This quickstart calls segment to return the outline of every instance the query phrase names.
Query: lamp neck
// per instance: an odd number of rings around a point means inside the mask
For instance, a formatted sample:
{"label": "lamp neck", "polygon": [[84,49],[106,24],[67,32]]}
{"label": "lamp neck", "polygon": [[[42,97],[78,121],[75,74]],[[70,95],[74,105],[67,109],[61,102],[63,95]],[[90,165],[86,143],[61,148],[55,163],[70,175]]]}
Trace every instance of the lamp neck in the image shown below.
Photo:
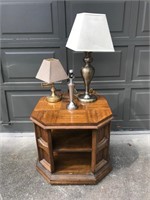
{"label": "lamp neck", "polygon": [[55,90],[54,83],[51,83],[51,96],[53,96],[54,98],[55,94]]}
{"label": "lamp neck", "polygon": [[87,67],[91,66],[91,62],[93,61],[92,55],[91,57],[92,52],[85,52],[85,56],[83,60],[84,60],[85,64],[85,67]]}

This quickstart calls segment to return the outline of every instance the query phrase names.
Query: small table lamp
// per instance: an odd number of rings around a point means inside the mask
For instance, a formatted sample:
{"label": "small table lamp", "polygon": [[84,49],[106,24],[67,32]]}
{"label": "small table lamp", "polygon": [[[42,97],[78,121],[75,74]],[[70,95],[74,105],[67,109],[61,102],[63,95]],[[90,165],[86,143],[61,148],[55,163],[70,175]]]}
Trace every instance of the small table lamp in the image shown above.
{"label": "small table lamp", "polygon": [[56,95],[55,92],[54,82],[55,82],[63,80],[68,79],[68,77],[63,67],[58,59],[51,58],[49,59],[44,59],[42,63],[36,76],[36,78],[45,82],[51,85],[51,94],[48,98],[47,96],[47,101],[53,103],[53,102],[57,102],[61,100],[61,97]]}
{"label": "small table lamp", "polygon": [[91,52],[114,52],[114,49],[109,29],[107,21],[106,16],[105,14],[85,13],[81,13],[77,14],[69,36],[68,40],[66,44],[66,47],[75,51],[84,52],[85,52],[85,57],[84,59],[85,65],[81,70],[81,74],[83,78],[85,86],[85,94],[80,94],[78,97],[80,101],[87,102],[92,102],[96,100],[96,96],[94,95],[90,95],[89,92],[89,87],[95,71],[92,65],[91,64],[92,61]]}

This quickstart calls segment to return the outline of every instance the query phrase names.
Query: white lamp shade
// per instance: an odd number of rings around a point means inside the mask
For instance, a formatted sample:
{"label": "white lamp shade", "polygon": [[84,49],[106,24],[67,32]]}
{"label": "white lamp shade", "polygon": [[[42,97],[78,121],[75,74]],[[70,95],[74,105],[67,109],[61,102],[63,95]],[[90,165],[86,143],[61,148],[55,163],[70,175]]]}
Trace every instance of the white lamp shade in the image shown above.
{"label": "white lamp shade", "polygon": [[105,14],[85,13],[81,13],[77,14],[71,31],[67,42],[66,47],[75,51],[95,52],[114,52],[114,49],[110,33],[108,25],[106,16]]}
{"label": "white lamp shade", "polygon": [[36,78],[43,81],[47,83],[52,83],[63,80],[68,79],[68,77],[63,67],[58,59],[51,58],[49,59],[44,59],[42,63],[36,76]]}

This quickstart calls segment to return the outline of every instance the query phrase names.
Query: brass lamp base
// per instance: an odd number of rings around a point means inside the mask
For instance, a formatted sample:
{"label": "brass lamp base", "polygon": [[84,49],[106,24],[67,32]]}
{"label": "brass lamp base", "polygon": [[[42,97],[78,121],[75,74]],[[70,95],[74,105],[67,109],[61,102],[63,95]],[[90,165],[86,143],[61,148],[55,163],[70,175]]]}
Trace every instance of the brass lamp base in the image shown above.
{"label": "brass lamp base", "polygon": [[54,83],[52,83],[51,86],[51,95],[47,97],[47,101],[51,103],[55,103],[60,101],[61,100],[61,96],[59,96],[55,94],[55,90]]}
{"label": "brass lamp base", "polygon": [[61,97],[56,95],[54,96],[50,95],[52,96],[48,96],[47,99],[48,102],[53,103],[59,102],[61,99]]}
{"label": "brass lamp base", "polygon": [[81,72],[82,77],[84,81],[85,88],[85,92],[84,94],[80,94],[78,95],[78,99],[82,102],[93,102],[97,100],[97,97],[94,95],[89,93],[89,89],[90,83],[94,75],[95,71],[94,67],[91,64],[91,63],[93,60],[93,58],[91,56],[91,52],[85,52],[84,63],[85,61],[85,66],[82,67]]}
{"label": "brass lamp base", "polygon": [[91,95],[87,94],[89,95],[84,94],[80,94],[79,93],[78,98],[81,102],[86,102],[86,103],[90,102],[88,103],[96,101],[97,99],[98,98],[94,95],[93,94]]}

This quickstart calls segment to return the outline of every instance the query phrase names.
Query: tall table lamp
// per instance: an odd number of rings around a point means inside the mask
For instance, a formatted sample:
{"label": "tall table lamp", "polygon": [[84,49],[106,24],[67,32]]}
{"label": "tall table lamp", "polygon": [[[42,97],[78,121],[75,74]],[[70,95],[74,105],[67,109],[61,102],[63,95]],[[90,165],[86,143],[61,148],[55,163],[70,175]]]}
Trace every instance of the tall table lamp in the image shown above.
{"label": "tall table lamp", "polygon": [[51,58],[49,59],[44,59],[42,63],[36,76],[36,78],[45,82],[51,85],[51,95],[47,97],[47,101],[52,103],[57,102],[61,100],[61,96],[56,95],[55,91],[54,82],[60,81],[63,80],[68,79],[68,77],[63,67],[58,59]]}
{"label": "tall table lamp", "polygon": [[73,25],[67,42],[66,47],[72,50],[80,52],[85,52],[85,56],[84,59],[85,65],[81,70],[81,74],[83,78],[85,86],[85,93],[78,96],[79,100],[83,102],[92,102],[96,100],[96,96],[92,94],[89,93],[89,89],[91,81],[94,75],[95,70],[91,63],[93,60],[92,55],[91,57],[91,52],[114,52],[114,49],[109,29],[106,16],[105,14],[85,13],[80,13],[78,14],[77,14]]}

